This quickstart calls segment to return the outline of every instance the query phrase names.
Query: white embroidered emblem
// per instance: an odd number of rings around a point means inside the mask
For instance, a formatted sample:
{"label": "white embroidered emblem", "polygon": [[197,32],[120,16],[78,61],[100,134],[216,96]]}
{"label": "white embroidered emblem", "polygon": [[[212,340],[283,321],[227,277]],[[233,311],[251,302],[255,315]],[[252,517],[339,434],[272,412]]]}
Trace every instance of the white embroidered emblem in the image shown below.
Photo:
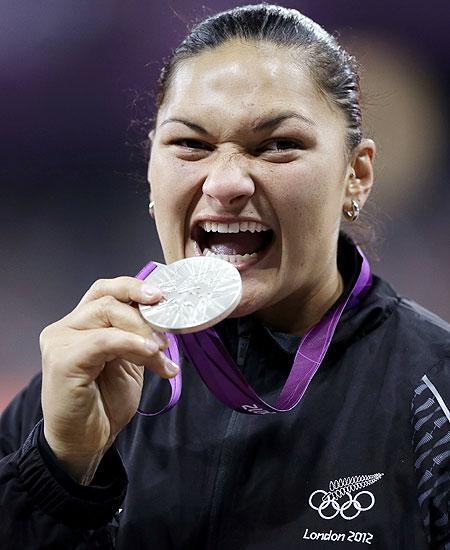
{"label": "white embroidered emblem", "polygon": [[[345,478],[340,478],[329,483],[329,491],[317,490],[312,493],[309,498],[309,505],[315,510],[317,510],[321,518],[328,520],[335,518],[339,513],[344,520],[351,520],[356,518],[362,512],[370,510],[375,505],[375,496],[369,491],[365,490],[361,491],[363,488],[373,484],[381,479],[384,473],[375,473],[377,474],[352,476]],[[345,498],[343,502],[338,501]],[[356,492],[354,496],[351,495]]]}

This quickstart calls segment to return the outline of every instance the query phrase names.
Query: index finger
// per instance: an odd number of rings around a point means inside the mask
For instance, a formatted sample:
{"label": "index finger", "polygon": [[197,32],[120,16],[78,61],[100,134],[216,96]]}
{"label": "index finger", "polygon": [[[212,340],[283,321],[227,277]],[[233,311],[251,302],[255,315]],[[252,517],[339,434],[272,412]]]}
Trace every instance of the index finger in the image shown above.
{"label": "index finger", "polygon": [[133,277],[123,276],[111,279],[97,279],[93,284],[80,301],[77,307],[84,304],[109,295],[124,303],[134,302],[146,304],[153,304],[159,302],[162,296],[161,290],[155,286]]}

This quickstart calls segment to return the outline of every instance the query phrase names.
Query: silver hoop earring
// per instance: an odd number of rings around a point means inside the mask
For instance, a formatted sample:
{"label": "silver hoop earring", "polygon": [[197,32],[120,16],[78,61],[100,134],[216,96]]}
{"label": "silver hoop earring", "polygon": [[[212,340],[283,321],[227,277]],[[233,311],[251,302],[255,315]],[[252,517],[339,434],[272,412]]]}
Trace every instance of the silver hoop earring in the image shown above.
{"label": "silver hoop earring", "polygon": [[352,207],[351,210],[346,210],[344,207],[343,212],[345,216],[348,221],[352,222],[356,221],[359,217],[360,213],[360,206],[358,202],[356,200],[352,199],[351,203]]}
{"label": "silver hoop earring", "polygon": [[151,201],[149,204],[148,208],[150,216],[153,218],[154,218],[154,209],[155,201]]}

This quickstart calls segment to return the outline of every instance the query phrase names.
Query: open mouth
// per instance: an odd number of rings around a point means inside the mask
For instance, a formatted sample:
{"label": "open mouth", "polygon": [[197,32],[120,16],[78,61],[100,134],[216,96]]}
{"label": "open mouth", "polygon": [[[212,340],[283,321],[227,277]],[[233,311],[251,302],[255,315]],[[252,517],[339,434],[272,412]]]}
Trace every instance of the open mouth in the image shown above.
{"label": "open mouth", "polygon": [[213,256],[229,262],[237,266],[242,266],[255,263],[261,259],[263,255],[267,252],[274,238],[274,232],[268,227],[260,223],[252,221],[228,223],[206,221],[202,221],[194,226],[192,237],[197,244],[199,251],[205,256]]}

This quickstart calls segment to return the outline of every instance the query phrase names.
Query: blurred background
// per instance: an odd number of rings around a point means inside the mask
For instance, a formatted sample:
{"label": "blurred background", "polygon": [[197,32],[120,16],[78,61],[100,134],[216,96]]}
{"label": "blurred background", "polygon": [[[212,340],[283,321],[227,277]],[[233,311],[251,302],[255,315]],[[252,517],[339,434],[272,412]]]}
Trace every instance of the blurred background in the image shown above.
{"label": "blurred background", "polygon": [[[148,191],[145,181],[145,159],[139,146],[149,127],[156,81],[163,58],[167,57],[195,20],[245,2],[190,0],[151,1],[91,0],[0,0],[0,126],[1,130],[0,271],[1,332],[0,337],[0,411],[40,368],[38,336],[43,327],[68,313],[95,279],[134,273],[150,259],[163,259],[148,211]],[[368,3],[357,0],[295,0],[282,3],[300,10],[336,34],[361,63],[366,133],[377,141],[376,186],[365,220],[376,233],[370,248],[374,271],[387,278],[401,294],[406,295],[450,321],[449,279],[450,271],[449,236],[450,196],[448,169],[449,112],[448,108],[450,52],[448,33],[448,1],[384,0]]]}

